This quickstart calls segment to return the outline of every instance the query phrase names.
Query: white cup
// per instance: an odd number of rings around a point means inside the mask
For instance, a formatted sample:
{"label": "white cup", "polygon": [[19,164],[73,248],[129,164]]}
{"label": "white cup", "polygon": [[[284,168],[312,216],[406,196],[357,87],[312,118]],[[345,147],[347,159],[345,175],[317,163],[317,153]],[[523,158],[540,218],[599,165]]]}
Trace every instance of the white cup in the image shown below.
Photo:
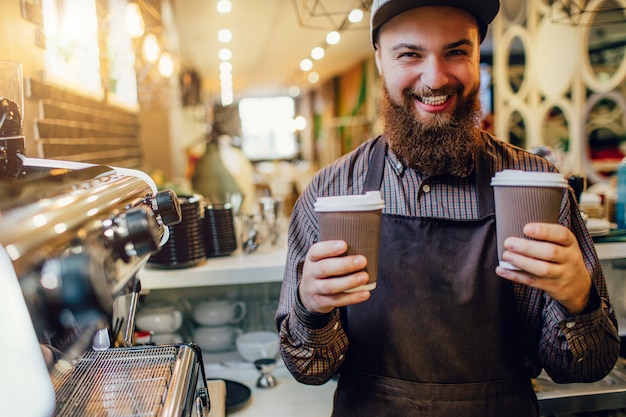
{"label": "white cup", "polygon": [[246,304],[242,301],[218,300],[213,300],[209,301],[203,301],[196,303],[193,309],[193,317],[196,322],[197,323],[203,326],[221,326],[229,324],[237,324],[245,317],[246,311]]}
{"label": "white cup", "polygon": [[223,326],[211,327],[199,326],[194,331],[194,341],[203,351],[210,352],[220,352],[234,349],[235,341],[242,332],[242,329],[231,326]]}
{"label": "white cup", "polygon": [[344,240],[348,245],[347,255],[364,255],[367,259],[367,265],[364,269],[369,275],[369,283],[347,291],[372,290],[376,288],[377,280],[379,253],[381,217],[385,204],[379,191],[369,191],[364,194],[354,195],[342,195],[317,198],[314,206],[319,222],[321,240]]}
{"label": "white cup", "polygon": [[245,333],[238,337],[236,341],[237,350],[245,361],[253,362],[259,359],[275,358],[278,353],[279,347],[279,337],[277,333],[268,331],[255,331],[251,332]]}
{"label": "white cup", "polygon": [[183,320],[182,312],[176,309],[172,306],[147,306],[140,309],[136,316],[135,323],[138,329],[146,331],[150,331],[156,333],[170,333],[175,332],[181,327]]}
{"label": "white cup", "polygon": [[511,236],[526,238],[523,231],[525,224],[537,222],[550,223],[558,223],[560,207],[564,191],[568,186],[567,180],[559,173],[512,170],[504,170],[496,173],[492,179],[491,184],[494,188],[494,197],[499,266],[517,271],[519,268],[501,259],[505,251],[504,241]]}

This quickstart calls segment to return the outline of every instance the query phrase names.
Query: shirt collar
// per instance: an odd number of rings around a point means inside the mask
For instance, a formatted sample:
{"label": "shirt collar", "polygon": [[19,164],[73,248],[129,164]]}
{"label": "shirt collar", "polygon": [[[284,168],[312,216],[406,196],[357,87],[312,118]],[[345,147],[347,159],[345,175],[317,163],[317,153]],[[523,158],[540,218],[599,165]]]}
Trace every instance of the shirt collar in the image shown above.
{"label": "shirt collar", "polygon": [[[398,177],[402,175],[405,169],[411,169],[395,155],[395,153],[387,146],[387,161],[390,165]],[[460,173],[456,174],[456,176],[463,178],[470,176],[474,170],[476,154],[474,154],[468,166],[463,169]],[[423,173],[418,171],[417,173],[420,177],[424,177]],[[446,173],[441,175],[455,175]]]}

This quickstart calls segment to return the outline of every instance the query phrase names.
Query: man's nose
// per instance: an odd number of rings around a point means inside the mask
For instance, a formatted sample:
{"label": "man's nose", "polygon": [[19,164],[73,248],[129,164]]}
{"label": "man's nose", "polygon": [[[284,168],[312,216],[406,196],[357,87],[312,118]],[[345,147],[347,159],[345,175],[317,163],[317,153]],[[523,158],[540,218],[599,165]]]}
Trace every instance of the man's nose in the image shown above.
{"label": "man's nose", "polygon": [[420,81],[431,89],[434,90],[441,88],[448,83],[449,79],[446,72],[445,64],[439,59],[435,57],[430,57],[422,63],[422,72],[420,77]]}

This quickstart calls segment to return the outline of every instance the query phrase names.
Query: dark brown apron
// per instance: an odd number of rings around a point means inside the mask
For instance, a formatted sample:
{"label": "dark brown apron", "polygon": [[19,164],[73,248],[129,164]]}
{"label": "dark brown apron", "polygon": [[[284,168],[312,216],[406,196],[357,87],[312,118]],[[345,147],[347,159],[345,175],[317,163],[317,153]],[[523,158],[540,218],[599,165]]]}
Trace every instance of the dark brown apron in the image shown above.
{"label": "dark brown apron", "polygon": [[[529,379],[524,370],[512,284],[494,274],[497,258],[493,196],[490,184],[492,174],[486,157],[481,151],[475,158],[474,176],[478,194],[479,220],[455,220],[383,214],[378,285],[367,302],[342,309],[342,318],[350,343],[345,362],[341,367],[332,416],[336,417],[401,416],[455,417],[462,416],[491,417],[532,417],[538,415],[538,404]],[[380,190],[387,144],[378,138],[365,181],[365,190]]]}

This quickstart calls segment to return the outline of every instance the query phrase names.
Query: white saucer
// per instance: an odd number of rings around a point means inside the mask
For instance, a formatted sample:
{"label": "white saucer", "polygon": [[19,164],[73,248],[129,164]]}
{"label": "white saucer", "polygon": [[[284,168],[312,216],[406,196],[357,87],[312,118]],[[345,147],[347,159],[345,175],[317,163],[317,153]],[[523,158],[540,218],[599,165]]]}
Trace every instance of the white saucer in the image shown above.
{"label": "white saucer", "polygon": [[587,229],[592,237],[604,236],[608,234],[610,231],[611,226],[609,221],[602,219],[589,218],[586,222]]}

